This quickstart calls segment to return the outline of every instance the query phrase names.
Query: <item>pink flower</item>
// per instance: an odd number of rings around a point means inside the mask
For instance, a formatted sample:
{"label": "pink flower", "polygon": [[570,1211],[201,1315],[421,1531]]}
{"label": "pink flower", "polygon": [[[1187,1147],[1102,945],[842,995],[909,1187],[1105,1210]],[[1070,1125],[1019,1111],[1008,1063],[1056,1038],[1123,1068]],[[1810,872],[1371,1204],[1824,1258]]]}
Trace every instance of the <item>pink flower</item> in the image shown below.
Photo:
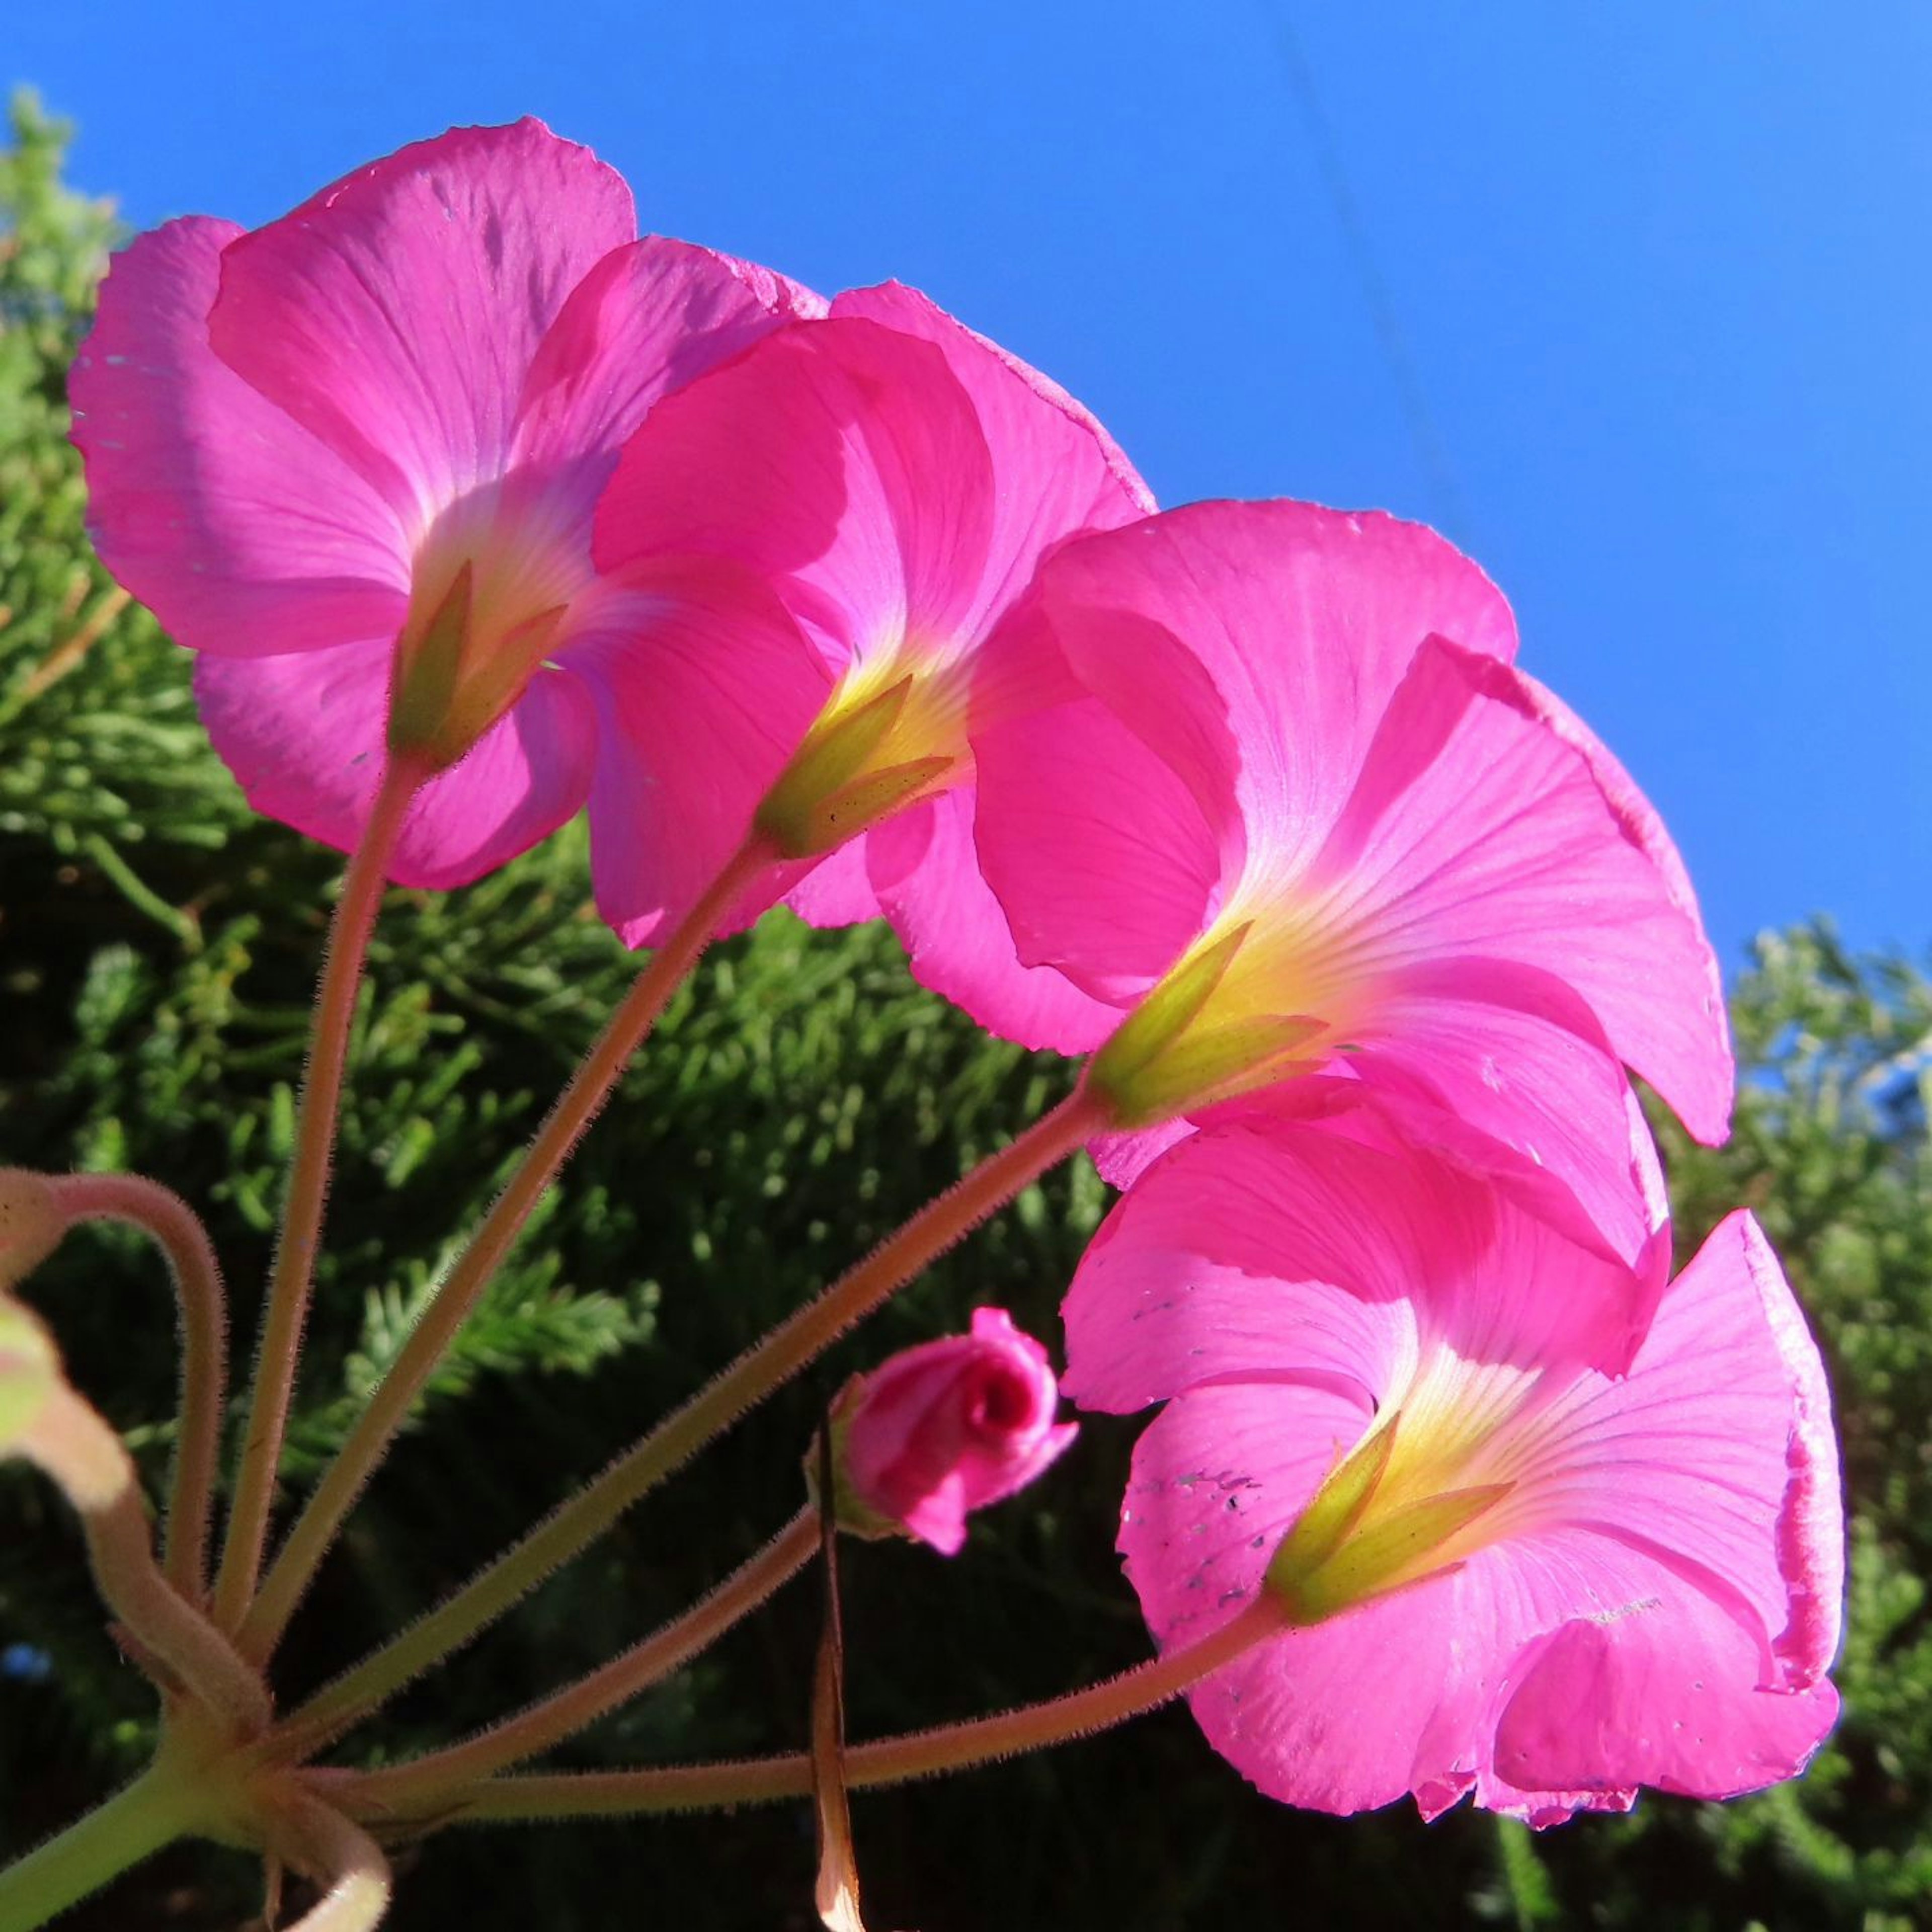
{"label": "pink flower", "polygon": [[[527,119],[508,128],[458,129],[365,166],[259,231],[192,217],[142,237],[116,259],[72,380],[76,441],[86,457],[94,539],[110,568],[200,659],[196,686],[212,737],[257,808],[344,849],[356,844],[390,748],[437,772],[418,796],[390,871],[403,884],[448,886],[472,878],[535,843],[584,806],[600,759],[600,716],[646,692],[674,706],[694,658],[722,637],[783,686],[810,666],[802,640],[761,585],[722,570],[665,566],[616,586],[599,580],[590,560],[591,513],[621,444],[659,399],[790,317],[823,312],[818,298],[764,270],[674,240],[638,238],[628,189],[592,154]],[[606,842],[631,836],[606,810],[593,836]]]}
{"label": "pink flower", "polygon": [[[1569,1220],[1650,1274],[1664,1264],[1658,1203],[1618,1061],[1635,1066],[1706,1141],[1726,1132],[1733,1075],[1717,970],[1681,863],[1657,817],[1606,751],[1555,698],[1510,666],[1515,632],[1504,600],[1474,566],[1420,526],[1283,502],[1198,504],[1063,547],[982,657],[986,689],[974,727],[979,854],[1026,964],[1054,967],[1126,1022],[1094,1020],[1092,1085],[1136,1140],[1108,1151],[1109,1178],[1126,1180],[1157,1150],[1221,1108],[1325,1107],[1296,1088],[1315,1073],[1379,1095],[1420,1132],[1474,1160],[1485,1142],[1524,1155],[1576,1205]],[[978,986],[964,974],[940,988],[978,1012]]]}
{"label": "pink flower", "polygon": [[949,1337],[902,1351],[849,1388],[835,1412],[842,1527],[878,1534],[900,1530],[950,1556],[963,1546],[968,1514],[1018,1492],[1056,1460],[1072,1442],[1078,1425],[1054,1422],[1058,1392],[1044,1347],[1016,1328],[1003,1310],[976,1310],[970,1336]]}
{"label": "pink flower", "polygon": [[[1094,1029],[1100,1009],[1056,971],[1022,968],[972,849],[972,763],[964,733],[973,663],[980,645],[1053,544],[1080,531],[1120,526],[1152,508],[1145,488],[1096,422],[1054,384],[906,288],[890,284],[840,295],[826,319],[787,328],[659,406],[628,445],[598,511],[596,551],[601,567],[620,572],[664,555],[728,558],[773,584],[812,641],[815,661],[809,703],[784,710],[772,704],[770,671],[729,636],[718,639],[677,710],[639,703],[606,721],[633,754],[599,769],[597,793],[662,789],[697,802],[653,835],[606,850],[597,876],[600,899],[631,944],[648,943],[681,914],[755,824],[784,862],[745,912],[785,895],[803,916],[824,925],[886,915],[905,940],[920,977],[970,976],[984,1016],[1032,1044],[1055,1044]],[[755,713],[772,720],[770,759],[718,770],[709,748],[714,716]],[[708,782],[686,782],[698,763]]]}
{"label": "pink flower", "polygon": [[1838,1700],[1824,1675],[1838,1645],[1844,1558],[1838,1460],[1822,1364],[1775,1259],[1748,1214],[1732,1215],[1666,1290],[1626,1377],[1612,1379],[1589,1365],[1620,1318],[1614,1268],[1450,1166],[1271,1122],[1208,1129],[1162,1156],[1114,1209],[1077,1274],[1067,1304],[1070,1391],[1086,1406],[1117,1411],[1167,1400],[1137,1448],[1119,1538],[1129,1574],[1162,1648],[1198,1639],[1270,1594],[1281,1627],[1190,1694],[1211,1743],[1264,1792],[1298,1804],[1346,1814],[1412,1793],[1429,1816],[1473,1790],[1478,1804],[1546,1825],[1580,1809],[1627,1809],[1641,1784],[1713,1798],[1755,1789],[1800,1771],[1834,1720]]}

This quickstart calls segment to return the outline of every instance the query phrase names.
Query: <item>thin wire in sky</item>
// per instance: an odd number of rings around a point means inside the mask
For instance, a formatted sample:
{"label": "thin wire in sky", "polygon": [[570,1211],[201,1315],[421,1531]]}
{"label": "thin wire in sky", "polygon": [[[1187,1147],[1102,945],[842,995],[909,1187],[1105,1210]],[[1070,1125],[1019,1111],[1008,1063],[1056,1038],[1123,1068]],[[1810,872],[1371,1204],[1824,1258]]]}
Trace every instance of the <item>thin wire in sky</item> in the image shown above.
{"label": "thin wire in sky", "polygon": [[1257,1],[1305,123],[1309,138],[1367,307],[1430,497],[1432,519],[1465,548],[1474,535],[1466,505],[1390,292],[1382,273],[1350,182],[1341,148],[1321,101],[1314,74],[1295,30],[1288,0],[1274,6]]}

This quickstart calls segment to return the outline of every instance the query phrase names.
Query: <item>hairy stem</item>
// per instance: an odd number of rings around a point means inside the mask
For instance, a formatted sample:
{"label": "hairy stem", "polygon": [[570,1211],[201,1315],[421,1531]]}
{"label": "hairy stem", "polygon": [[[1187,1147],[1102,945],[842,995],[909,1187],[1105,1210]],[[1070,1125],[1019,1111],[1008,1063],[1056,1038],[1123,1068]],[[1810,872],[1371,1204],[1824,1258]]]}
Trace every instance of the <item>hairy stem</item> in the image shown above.
{"label": "hairy stem", "polygon": [[[1108,1680],[1054,1700],[979,1720],[847,1747],[844,1759],[846,1782],[853,1789],[881,1786],[967,1768],[1065,1743],[1118,1725],[1167,1702],[1283,1628],[1280,1610],[1271,1597],[1263,1595],[1209,1637],[1168,1652]],[[620,1816],[709,1809],[805,1796],[812,1790],[810,1756],[800,1752],[772,1758],[622,1772],[515,1775],[492,1780],[447,1814],[451,1822],[529,1821],[590,1816]]]}
{"label": "hairy stem", "polygon": [[349,1819],[308,1793],[287,1798],[282,1815],[272,1822],[271,1842],[275,1850],[308,1876],[327,1887],[325,1894],[288,1932],[372,1932],[386,1916],[392,1897],[392,1879],[388,1862],[376,1843]]}
{"label": "hairy stem", "polygon": [[358,1801],[399,1811],[436,1806],[440,1794],[460,1792],[568,1738],[680,1669],[767,1600],[809,1562],[818,1544],[818,1512],[808,1508],[686,1613],[592,1674],[470,1739],[404,1765],[361,1776],[354,1786]]}
{"label": "hairy stem", "polygon": [[189,1787],[158,1762],[116,1796],[0,1874],[0,1932],[32,1932],[184,1833],[192,1822],[195,1795]]}
{"label": "hairy stem", "polygon": [[763,847],[749,843],[739,852],[643,970],[545,1120],[520,1165],[424,1310],[410,1336],[303,1510],[240,1627],[238,1642],[244,1654],[258,1660],[269,1654],[360,1493],[531,1213],[602,1108],[632,1055],[757,873],[772,862]]}
{"label": "hairy stem", "polygon": [[1103,1124],[1098,1106],[1080,1088],[1012,1144],[982,1162],[952,1189],[922,1210],[818,1298],[794,1314],[450,1599],[292,1714],[288,1734],[316,1741],[339,1734],[503,1614],[544,1577],[589,1546],[647,1492],[817,1357],[835,1340],[1038,1177],[1073,1152]]}
{"label": "hairy stem", "polygon": [[155,1562],[141,1495],[131,1462],[118,1437],[88,1405],[63,1382],[51,1391],[18,1444],[20,1450],[58,1484],[82,1517],[91,1564],[103,1597],[134,1640],[138,1660],[153,1660],[165,1690],[185,1689],[242,1736],[253,1736],[266,1728],[271,1706],[260,1678],[236,1654],[226,1635],[170,1584]]}
{"label": "hairy stem", "polygon": [[344,1073],[367,948],[387,880],[388,869],[412,801],[426,774],[412,760],[391,758],[357,850],[350,863],[330,926],[298,1114],[286,1198],[258,1348],[248,1428],[214,1599],[217,1618],[224,1628],[238,1629],[253,1594],[264,1549],[292,1393],[328,1188]]}
{"label": "hairy stem", "polygon": [[138,1226],[160,1246],[169,1266],[176,1290],[182,1343],[178,1433],[166,1514],[164,1571],[170,1583],[190,1600],[200,1601],[206,1590],[208,1537],[225,1397],[227,1327],[225,1295],[218,1260],[203,1224],[181,1197],[155,1182],[130,1174],[48,1176],[47,1185],[67,1221],[111,1220]]}

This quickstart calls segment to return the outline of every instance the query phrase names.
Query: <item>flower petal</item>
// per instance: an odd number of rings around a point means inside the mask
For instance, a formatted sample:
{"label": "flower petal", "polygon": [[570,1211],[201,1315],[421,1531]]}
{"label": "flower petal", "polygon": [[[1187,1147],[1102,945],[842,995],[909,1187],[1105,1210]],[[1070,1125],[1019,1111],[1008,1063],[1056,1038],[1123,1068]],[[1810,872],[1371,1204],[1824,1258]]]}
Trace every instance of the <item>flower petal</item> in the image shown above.
{"label": "flower petal", "polygon": [[1218,839],[1193,790],[1169,764],[1096,698],[1011,716],[973,740],[976,769],[976,844],[985,879],[1005,914],[1022,964],[1056,969],[1091,998],[1122,1007],[1146,991],[1214,915],[1221,865]]}
{"label": "flower petal", "polygon": [[[1364,1402],[1332,1389],[1245,1382],[1198,1386],[1170,1402],[1136,1444],[1118,1543],[1150,1630],[1162,1651],[1205,1638],[1254,1598],[1273,1554],[1323,1479],[1366,1428],[1372,1413]],[[1444,1585],[1437,1579],[1310,1630],[1284,1631],[1205,1680],[1189,1694],[1194,1714],[1213,1747],[1265,1793],[1297,1804],[1344,1814],[1388,1803],[1411,1788],[1420,1736],[1453,1685],[1459,1652],[1441,1610]]]}
{"label": "flower petal", "polygon": [[1672,1579],[1659,1586],[1663,1592],[1612,1621],[1582,1617],[1564,1624],[1540,1650],[1501,1714],[1496,1742],[1496,1780],[1528,1796],[1592,1790],[1621,1790],[1636,1783],[1708,1800],[1728,1798],[1795,1775],[1809,1762],[1837,1719],[1839,1698],[1827,1681],[1796,1691],[1755,1688],[1755,1651],[1748,1636],[1715,1604]]}
{"label": "flower petal", "polygon": [[[785,896],[786,905],[808,923],[818,928],[839,928],[881,917],[884,911],[869,874],[868,838],[862,837],[849,842],[819,860]],[[920,808],[916,807],[904,816],[916,818]]]}
{"label": "flower petal", "polygon": [[[1285,1802],[1346,1815],[1412,1793],[1430,1816],[1473,1787],[1483,1804],[1547,1824],[1580,1808],[1625,1809],[1640,1783],[1717,1796],[1792,1774],[1816,1748],[1836,1708],[1828,1686],[1796,1694],[1754,1690],[1754,1649],[1724,1610],[1653,1558],[1587,1530],[1526,1535],[1312,1627],[1284,1630],[1197,1686],[1190,1700],[1210,1742],[1260,1790]],[[1199,1387],[1169,1404],[1137,1448],[1120,1537],[1129,1574],[1162,1648],[1208,1635],[1253,1598],[1275,1548],[1347,1437],[1349,1411],[1334,1396],[1303,1388],[1242,1383]]]}
{"label": "flower petal", "polygon": [[962,1008],[979,1025],[1030,1048],[1078,1054],[1091,1048],[1118,1024],[1118,1010],[1094,1000],[1054,968],[1022,964],[1003,912],[980,872],[974,837],[974,790],[964,785],[870,831],[863,842],[878,902],[907,949],[914,979]]}
{"label": "flower petal", "polygon": [[1384,964],[1477,957],[1538,968],[1574,987],[1589,1003],[1616,1054],[1656,1087],[1700,1139],[1721,1140],[1727,1126],[1734,1076],[1718,970],[1673,849],[1654,813],[1582,726],[1514,668],[1436,638],[1424,647],[1390,706],[1347,808],[1313,867],[1312,883],[1330,892],[1326,915],[1369,934]]}
{"label": "flower petal", "polygon": [[242,232],[231,224],[195,217],[143,235],[116,256],[101,290],[98,321],[76,358],[70,380],[74,440],[87,462],[90,530],[107,566],[184,646],[232,656],[262,656],[392,636],[405,610],[410,568],[404,535],[382,499],[309,432],[256,393],[211,351],[207,331],[224,251]]}
{"label": "flower petal", "polygon": [[866,319],[936,346],[970,400],[990,455],[994,488],[984,569],[958,628],[976,636],[1024,587],[1042,554],[1054,544],[1082,531],[1118,527],[1154,511],[1152,494],[1096,419],[1057,384],[986,338],[971,332],[917,290],[889,281],[874,287],[846,291],[833,300],[832,314]]}
{"label": "flower petal", "polygon": [[[235,659],[204,654],[195,664],[196,696],[212,741],[256,810],[346,852],[358,844],[383,770],[392,646],[386,641],[268,658]],[[596,743],[594,716],[584,688],[567,672],[541,670],[510,711],[488,730],[463,759],[423,787],[406,821],[388,876],[400,886],[444,890],[469,883],[539,842],[584,806]]]}
{"label": "flower petal", "polygon": [[[1574,1240],[1596,1244],[1624,1261],[1647,1286],[1633,1313],[1633,1346],[1668,1272],[1667,1204],[1656,1180],[1654,1151],[1615,1054],[1589,1007],[1556,974],[1501,959],[1426,960],[1393,975],[1348,1062],[1362,1083],[1410,1123],[1418,1140],[1450,1147],[1507,1179],[1520,1200]],[[1518,1157],[1485,1161],[1479,1144],[1486,1138]]]}
{"label": "flower petal", "polygon": [[604,254],[574,286],[536,350],[517,410],[515,460],[547,468],[602,457],[598,481],[614,464],[615,453],[656,402],[788,321],[824,313],[823,299],[772,272],[689,243],[650,236]]}
{"label": "flower petal", "polygon": [[1489,1194],[1434,1164],[1400,1160],[1310,1127],[1233,1124],[1197,1134],[1156,1160],[1112,1211],[1077,1268],[1063,1312],[1067,1331],[1066,1391],[1084,1406],[1124,1412],[1206,1381],[1244,1376],[1356,1386],[1370,1405],[1414,1353],[1414,1284],[1432,1275],[1460,1281],[1481,1266],[1496,1238],[1497,1220]]}
{"label": "flower petal", "polygon": [[505,470],[512,447],[518,405],[538,347],[570,293],[602,256],[635,237],[630,192],[616,172],[532,118],[507,128],[461,128],[402,149],[323,190],[287,217],[235,241],[227,251],[208,328],[214,350],[236,371],[336,453],[390,505],[412,541],[438,510]]}
{"label": "flower petal", "polygon": [[837,319],[787,327],[658,405],[626,448],[598,508],[594,551],[602,568],[666,553],[722,557],[785,584],[785,593],[837,672],[858,652],[896,645],[911,630],[948,635],[969,608],[986,561],[993,487],[990,458],[968,400],[936,347],[867,320]]}
{"label": "flower petal", "polygon": [[1330,1118],[1305,1122],[1256,1114],[1208,1126],[1160,1156],[1114,1207],[1077,1269],[1066,1305],[1069,1392],[1084,1406],[1124,1411],[1210,1378],[1245,1375],[1358,1382],[1380,1400],[1415,1362],[1419,1347],[1442,1340],[1463,1358],[1538,1369],[1624,1359],[1636,1288],[1622,1262],[1567,1239],[1513,1201],[1509,1190],[1457,1159],[1428,1156],[1401,1140],[1381,1114],[1335,1101]]}
{"label": "flower petal", "polygon": [[[1822,1670],[1836,1647],[1844,1540],[1828,1408],[1816,1356],[1768,1249],[1748,1214],[1737,1214],[1720,1226],[1666,1292],[1626,1377],[1600,1379],[1568,1408],[1540,1451],[1532,1486],[1539,1517],[1586,1523],[1682,1570],[1708,1595],[1735,1594],[1736,1614],[1755,1621],[1762,1680],[1780,1688],[1788,1672],[1808,1682]],[[1773,1647],[1790,1624],[1797,1640],[1774,1665]],[[1780,1327],[1772,1327],[1768,1308],[1780,1309]]]}
{"label": "flower petal", "polygon": [[[629,946],[654,944],[692,908],[749,834],[754,809],[822,704],[830,683],[823,664],[761,579],[722,563],[674,558],[632,566],[569,646],[565,662],[586,684],[596,708],[600,742],[590,803],[593,877],[599,911]],[[754,891],[741,913],[753,917],[797,881],[775,868],[768,888]]]}
{"label": "flower petal", "polygon": [[[1074,677],[1153,746],[1190,772],[1208,810],[1239,811],[1244,838],[1216,822],[1231,862],[1260,851],[1276,869],[1289,870],[1315,852],[1345,805],[1386,704],[1425,637],[1438,632],[1498,658],[1513,656],[1516,637],[1506,604],[1478,568],[1432,532],[1377,514],[1352,514],[1284,501],[1196,504],[1065,548],[1042,571],[1038,590],[1044,620]],[[1223,726],[1208,778],[1199,752],[1175,737],[1196,729],[1197,698],[1178,706],[1169,676],[1148,682],[1146,640],[1165,634],[1195,660]]]}

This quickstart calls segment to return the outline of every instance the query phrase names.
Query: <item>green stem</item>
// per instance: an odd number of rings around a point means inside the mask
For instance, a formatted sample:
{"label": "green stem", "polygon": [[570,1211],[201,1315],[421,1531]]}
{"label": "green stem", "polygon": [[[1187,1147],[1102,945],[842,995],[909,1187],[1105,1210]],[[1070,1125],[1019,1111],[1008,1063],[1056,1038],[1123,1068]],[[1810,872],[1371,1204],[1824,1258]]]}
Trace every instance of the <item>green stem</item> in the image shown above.
{"label": "green stem", "polygon": [[1081,1088],[1010,1145],[984,1160],[946,1193],[927,1205],[831,1287],[781,1324],[449,1600],[292,1714],[289,1728],[306,1742],[335,1736],[503,1614],[542,1580],[602,1535],[641,1497],[788,1379],[1032,1181],[1073,1152],[1102,1124],[1099,1108]]}
{"label": "green stem", "polygon": [[141,1228],[162,1250],[174,1282],[182,1340],[178,1433],[166,1520],[165,1574],[174,1587],[191,1601],[200,1601],[206,1589],[208,1534],[225,1396],[227,1328],[226,1302],[218,1262],[203,1224],[184,1201],[167,1188],[141,1177],[122,1174],[47,1176],[47,1186],[69,1223],[104,1219]]}
{"label": "green stem", "polygon": [[32,1932],[185,1832],[194,1817],[196,1794],[191,1784],[157,1762],[118,1793],[0,1874],[0,1932]]}
{"label": "green stem", "polygon": [[244,1655],[258,1660],[269,1655],[360,1493],[528,1217],[606,1101],[636,1049],[756,875],[772,862],[764,848],[750,842],[739,851],[642,971],[544,1122],[521,1162],[423,1312],[412,1333],[301,1514],[238,1630],[238,1644]]}
{"label": "green stem", "polygon": [[215,1615],[224,1629],[238,1629],[253,1594],[266,1538],[328,1188],[342,1084],[364,962],[392,856],[424,770],[411,760],[390,760],[358,846],[348,866],[331,924],[311,1032],[280,1234],[268,1288],[244,1450],[214,1597]]}
{"label": "green stem", "polygon": [[463,1792],[484,1779],[550,1749],[652,1686],[706,1648],[806,1567],[818,1546],[819,1527],[816,1509],[802,1510],[779,1534],[686,1613],[584,1679],[466,1742],[397,1767],[370,1773],[355,1784],[358,1797],[394,1810],[440,1808],[443,1794]]}
{"label": "green stem", "polygon": [[[1220,1629],[1196,1643],[1168,1652],[1112,1678],[1054,1700],[980,1720],[847,1747],[844,1764],[847,1784],[855,1790],[890,1785],[988,1763],[1093,1735],[1155,1708],[1283,1629],[1282,1612],[1275,1599],[1264,1594]],[[493,1780],[450,1812],[450,1822],[532,1821],[582,1816],[622,1816],[717,1808],[808,1796],[812,1786],[810,1758],[801,1753],[761,1760],[621,1772],[517,1775]]]}

